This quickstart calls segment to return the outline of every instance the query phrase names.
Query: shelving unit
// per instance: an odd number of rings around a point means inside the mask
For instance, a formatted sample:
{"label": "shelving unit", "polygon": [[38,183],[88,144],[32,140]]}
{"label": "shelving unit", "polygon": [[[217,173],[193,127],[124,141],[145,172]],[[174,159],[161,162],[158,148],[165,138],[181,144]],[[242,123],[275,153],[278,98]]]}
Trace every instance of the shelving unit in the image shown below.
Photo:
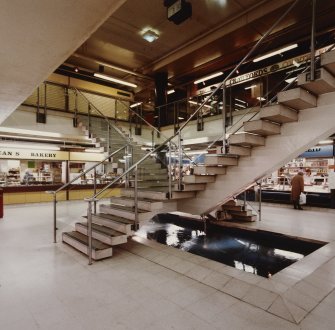
{"label": "shelving unit", "polygon": [[20,185],[20,169],[18,168],[12,168],[10,169],[9,169],[7,174],[6,176],[6,180],[5,184],[9,186],[12,185]]}
{"label": "shelving unit", "polygon": [[316,176],[324,175],[328,175],[328,159],[297,159],[290,162],[283,167],[284,168],[284,172],[285,174],[294,175],[298,173],[301,168],[303,170],[310,169],[313,175]]}

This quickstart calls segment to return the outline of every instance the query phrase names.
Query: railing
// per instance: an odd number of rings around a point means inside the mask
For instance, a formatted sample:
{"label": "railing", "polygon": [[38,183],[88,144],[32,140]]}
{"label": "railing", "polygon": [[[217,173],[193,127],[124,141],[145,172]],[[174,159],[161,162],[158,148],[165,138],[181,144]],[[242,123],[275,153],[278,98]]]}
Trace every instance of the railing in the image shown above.
{"label": "railing", "polygon": [[[84,175],[93,170],[94,170],[94,194],[96,194],[96,170],[95,172],[96,167],[103,163],[112,157],[119,152],[127,147],[127,145],[125,145],[107,156],[101,161],[95,164],[86,170],[82,172],[77,176],[71,180],[67,183],[61,186],[61,187],[54,191],[48,191],[45,193],[52,194],[53,194],[53,234],[55,244],[57,241],[56,233],[57,229],[57,193],[58,193],[69,187],[72,183],[79,179]],[[96,206],[95,204],[95,208],[96,210]]]}

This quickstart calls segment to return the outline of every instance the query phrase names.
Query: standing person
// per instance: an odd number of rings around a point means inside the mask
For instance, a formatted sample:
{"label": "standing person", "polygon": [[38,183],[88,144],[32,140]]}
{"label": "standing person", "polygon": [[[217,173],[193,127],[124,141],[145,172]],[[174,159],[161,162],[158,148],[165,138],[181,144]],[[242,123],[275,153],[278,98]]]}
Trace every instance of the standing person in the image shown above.
{"label": "standing person", "polygon": [[302,209],[302,207],[300,205],[300,195],[303,191],[304,193],[304,183],[303,172],[299,171],[291,180],[291,200],[295,209],[303,210]]}

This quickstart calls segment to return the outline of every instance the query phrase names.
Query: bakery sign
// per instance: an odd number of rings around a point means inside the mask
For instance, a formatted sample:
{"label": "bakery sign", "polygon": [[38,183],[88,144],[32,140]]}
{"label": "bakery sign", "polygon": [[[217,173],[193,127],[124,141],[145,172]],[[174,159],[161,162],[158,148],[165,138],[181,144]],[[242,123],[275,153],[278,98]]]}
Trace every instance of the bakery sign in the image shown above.
{"label": "bakery sign", "polygon": [[0,159],[24,159],[35,160],[39,159],[44,160],[69,160],[69,153],[65,151],[58,151],[38,150],[24,149],[14,148],[0,147]]}

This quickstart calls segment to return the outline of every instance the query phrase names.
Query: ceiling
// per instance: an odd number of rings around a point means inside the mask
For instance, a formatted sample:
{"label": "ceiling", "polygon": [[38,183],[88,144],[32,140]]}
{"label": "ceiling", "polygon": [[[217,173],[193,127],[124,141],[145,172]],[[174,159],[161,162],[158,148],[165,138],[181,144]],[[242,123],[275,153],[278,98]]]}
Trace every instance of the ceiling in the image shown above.
{"label": "ceiling", "polygon": [[[154,78],[160,73],[167,73],[171,86],[184,91],[189,89],[195,79],[216,71],[230,68],[239,61],[294,0],[187,0],[192,6],[192,17],[177,25],[167,19],[167,9],[162,0],[58,0],[51,3],[44,0],[2,0],[0,7],[0,33],[2,45],[0,52],[0,124],[53,72],[65,67],[62,73],[67,75],[74,74],[74,67],[79,67],[83,73],[78,78],[86,79],[98,70],[99,64],[103,64],[106,74],[135,83],[139,86],[135,89],[116,84],[114,86],[120,89],[133,91],[137,100],[147,101],[154,98]],[[300,0],[291,13],[278,26],[265,44],[258,50],[263,53],[294,41],[303,41],[309,39],[311,23],[311,1]],[[317,33],[333,31],[335,24],[335,1],[317,0],[316,28]],[[140,33],[146,26],[156,30],[161,35],[155,42],[149,43],[142,38]],[[334,35],[328,34],[332,40]]]}
{"label": "ceiling", "polygon": [[[78,67],[86,72],[97,72],[99,64],[103,64],[105,74],[137,84],[137,89],[130,88],[116,84],[117,88],[133,91],[137,100],[146,101],[154,98],[154,77],[161,72],[167,72],[170,86],[186,89],[196,79],[216,71],[230,68],[237,63],[266,32],[294,1],[286,0],[187,0],[192,6],[192,17],[177,25],[167,19],[167,11],[163,0],[126,0],[101,26],[101,27],[66,60],[67,70]],[[289,43],[310,40],[312,1],[299,0],[289,15],[278,26],[258,51],[263,53]],[[335,1],[320,1],[316,2],[316,32],[320,34],[335,29]],[[149,43],[141,37],[141,33],[147,26],[158,32],[160,36],[156,41]]]}

